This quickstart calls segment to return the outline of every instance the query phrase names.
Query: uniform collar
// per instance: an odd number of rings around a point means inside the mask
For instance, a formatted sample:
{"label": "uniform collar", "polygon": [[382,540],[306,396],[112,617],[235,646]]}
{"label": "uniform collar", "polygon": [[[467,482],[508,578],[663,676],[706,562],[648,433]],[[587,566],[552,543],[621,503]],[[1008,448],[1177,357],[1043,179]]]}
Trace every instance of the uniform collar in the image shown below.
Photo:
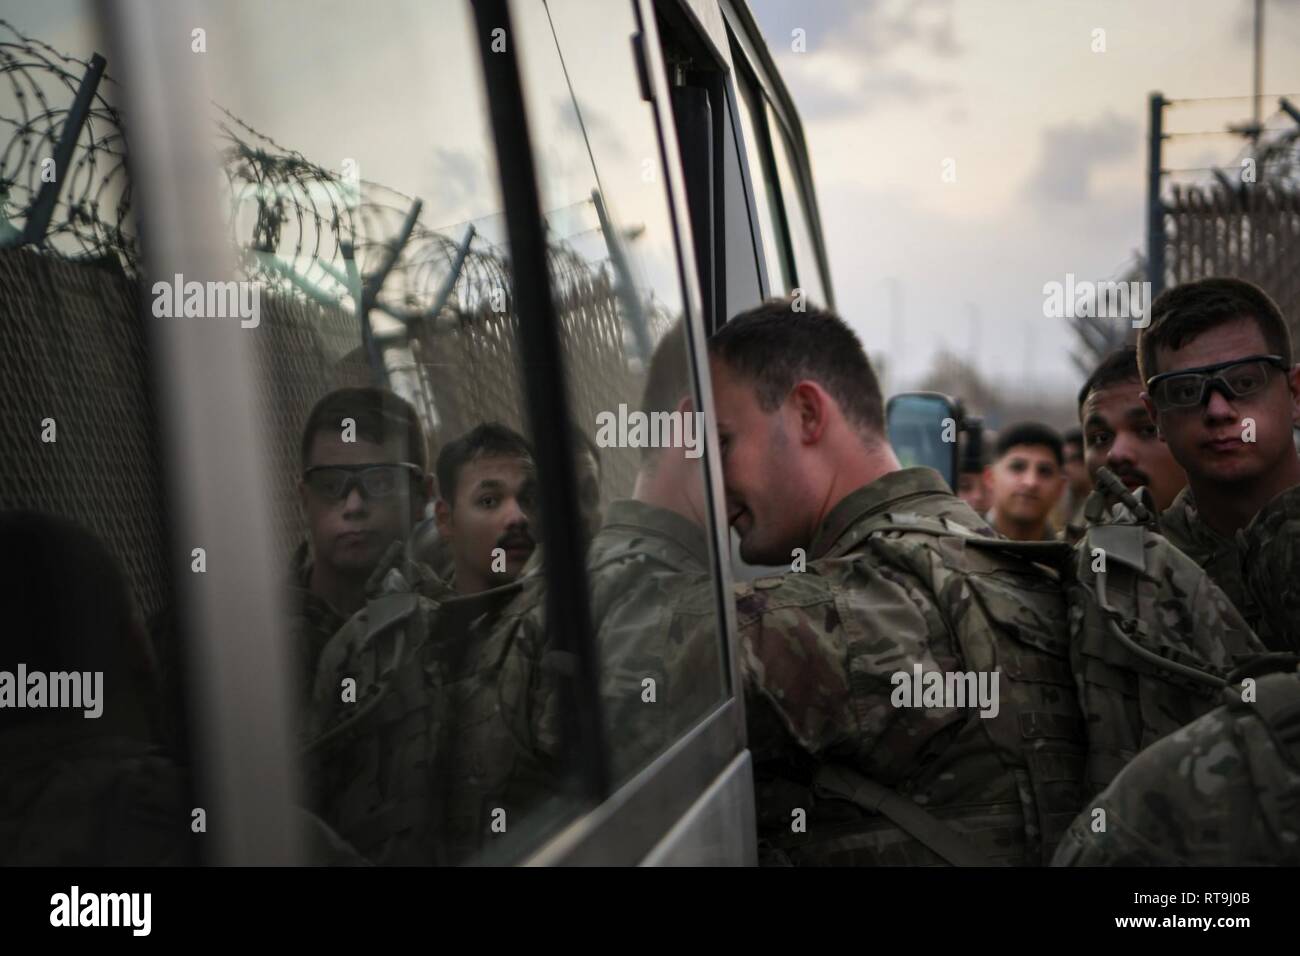
{"label": "uniform collar", "polygon": [[914,467],[890,472],[844,497],[830,512],[815,535],[809,554],[812,559],[825,556],[852,527],[865,518],[890,510],[896,505],[914,497],[938,494],[950,497],[951,491],[938,472],[928,468]]}
{"label": "uniform collar", "polygon": [[676,512],[633,499],[621,499],[612,502],[607,510],[601,532],[616,527],[633,529],[641,533],[665,539],[684,549],[703,567],[709,567],[709,552],[705,532],[698,525]]}

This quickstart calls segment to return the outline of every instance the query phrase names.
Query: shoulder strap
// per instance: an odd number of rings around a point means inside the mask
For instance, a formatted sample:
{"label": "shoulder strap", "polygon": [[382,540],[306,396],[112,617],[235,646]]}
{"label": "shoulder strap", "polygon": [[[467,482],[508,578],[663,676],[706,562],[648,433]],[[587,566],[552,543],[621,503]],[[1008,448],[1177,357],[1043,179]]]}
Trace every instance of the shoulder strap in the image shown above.
{"label": "shoulder strap", "polygon": [[1073,551],[1073,546],[1063,541],[1037,541],[1025,542],[984,535],[948,519],[939,519],[906,512],[887,512],[872,517],[859,526],[863,537],[892,532],[909,532],[926,534],[937,537],[961,537],[968,546],[1014,555],[1028,561],[1060,567]]}
{"label": "shoulder strap", "polygon": [[842,764],[826,764],[818,770],[813,780],[814,791],[819,796],[848,800],[868,812],[882,815],[951,864],[959,866],[988,866],[991,862],[962,835],[932,815],[918,804],[875,782]]}

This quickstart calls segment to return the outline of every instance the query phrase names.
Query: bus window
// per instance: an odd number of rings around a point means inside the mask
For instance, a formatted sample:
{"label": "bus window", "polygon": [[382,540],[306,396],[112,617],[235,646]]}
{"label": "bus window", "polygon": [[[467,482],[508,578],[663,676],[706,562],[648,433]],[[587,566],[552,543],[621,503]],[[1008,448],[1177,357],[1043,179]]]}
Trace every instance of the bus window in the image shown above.
{"label": "bus window", "polygon": [[795,285],[788,257],[784,218],[780,203],[780,186],[776,179],[771,156],[771,144],[767,131],[764,94],[743,65],[743,53],[733,44],[733,59],[736,65],[735,75],[740,105],[739,111],[744,137],[749,169],[767,268],[769,295],[776,296],[788,294]]}
{"label": "bus window", "polygon": [[[245,281],[261,290],[260,324],[247,332],[257,340],[264,426],[277,456],[265,482],[274,499],[293,622],[285,636],[296,664],[305,793],[309,808],[366,859],[383,865],[516,861],[585,807],[565,771],[561,682],[571,679],[547,661],[543,629],[545,540],[537,511],[535,441],[524,404],[510,255],[471,9],[458,0],[391,2],[380,17],[364,6],[340,6],[324,18],[309,0],[268,3],[213,4],[209,44],[227,52],[215,59],[214,116],[231,235]],[[574,259],[574,285],[591,281]]]}
{"label": "bus window", "polygon": [[520,39],[523,83],[538,166],[543,213],[552,243],[552,283],[562,323],[573,421],[589,450],[596,482],[583,491],[594,510],[587,573],[612,782],[622,784],[728,697],[717,603],[717,559],[705,475],[703,422],[688,353],[681,276],[652,105],[642,99],[631,39],[638,29],[631,4],[546,3],[518,3],[511,7]]}
{"label": "bus window", "polygon": [[0,580],[6,619],[0,634],[0,679],[8,699],[0,717],[0,865],[146,865],[197,863],[204,857],[194,820],[173,580],[181,563],[172,552],[151,369],[151,343],[138,313],[142,257],[127,167],[118,89],[92,6],[70,0],[35,5],[0,2],[0,140],[4,154],[0,183],[0,387],[6,407],[0,427]]}
{"label": "bus window", "polygon": [[785,214],[789,229],[796,269],[798,286],[815,305],[824,307],[828,305],[803,199],[804,193],[801,182],[796,173],[798,166],[791,140],[770,104],[765,104],[768,126],[774,145],[774,154]]}

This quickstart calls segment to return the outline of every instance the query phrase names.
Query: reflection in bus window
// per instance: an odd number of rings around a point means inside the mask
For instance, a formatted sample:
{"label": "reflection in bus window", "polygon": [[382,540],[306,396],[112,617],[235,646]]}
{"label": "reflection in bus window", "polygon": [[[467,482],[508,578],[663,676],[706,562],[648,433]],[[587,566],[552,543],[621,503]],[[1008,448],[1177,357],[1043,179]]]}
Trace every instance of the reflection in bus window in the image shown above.
{"label": "reflection in bus window", "polygon": [[[149,865],[199,862],[199,846],[191,831],[191,800],[171,582],[176,563],[170,559],[148,341],[139,313],[141,253],[127,172],[119,94],[91,6],[69,0],[51,0],[40,5],[0,2],[0,196],[0,389],[5,405],[0,421],[0,576],[5,612],[0,649],[0,865]],[[54,147],[66,136],[75,144],[65,163]],[[91,94],[85,109],[73,107],[82,89]]]}
{"label": "reflection in bus window", "polygon": [[340,6],[322,18],[313,3],[301,2],[214,4],[214,29],[235,52],[216,61],[215,117],[230,227],[245,279],[263,289],[257,340],[265,427],[277,454],[266,484],[278,505],[278,528],[294,615],[284,639],[298,664],[300,729],[307,805],[345,842],[374,864],[433,864],[518,860],[583,807],[564,772],[559,685],[569,678],[546,665],[530,621],[543,600],[542,535],[534,505],[536,478],[522,379],[504,219],[470,6],[453,0],[388,2],[381,17],[363,6]]}
{"label": "reflection in bus window", "polygon": [[616,783],[627,779],[723,700],[725,693],[704,475],[702,419],[692,387],[683,323],[683,294],[652,106],[641,98],[631,39],[637,28],[631,5],[558,2],[517,4],[513,9],[522,46],[523,86],[530,111],[544,216],[553,244],[552,279],[564,337],[571,405],[576,423],[598,449],[605,518],[589,549],[588,575],[610,759]]}

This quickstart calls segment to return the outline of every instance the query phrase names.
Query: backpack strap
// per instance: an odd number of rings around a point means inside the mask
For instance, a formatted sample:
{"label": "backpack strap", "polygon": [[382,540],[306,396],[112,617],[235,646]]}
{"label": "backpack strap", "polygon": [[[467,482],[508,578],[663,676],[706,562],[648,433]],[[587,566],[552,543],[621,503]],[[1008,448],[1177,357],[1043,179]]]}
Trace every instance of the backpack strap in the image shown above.
{"label": "backpack strap", "polygon": [[891,532],[909,532],[926,534],[937,537],[961,537],[967,545],[983,550],[1000,552],[1055,568],[1062,567],[1073,551],[1073,546],[1063,541],[1015,541],[1004,538],[987,536],[947,518],[940,519],[907,512],[886,512],[874,516],[861,523],[857,528],[864,538]]}
{"label": "backpack strap", "polygon": [[952,865],[961,866],[989,866],[992,862],[961,834],[913,801],[841,764],[825,764],[816,772],[813,782],[814,793],[823,798],[829,797],[846,800],[871,813],[883,816]]}

